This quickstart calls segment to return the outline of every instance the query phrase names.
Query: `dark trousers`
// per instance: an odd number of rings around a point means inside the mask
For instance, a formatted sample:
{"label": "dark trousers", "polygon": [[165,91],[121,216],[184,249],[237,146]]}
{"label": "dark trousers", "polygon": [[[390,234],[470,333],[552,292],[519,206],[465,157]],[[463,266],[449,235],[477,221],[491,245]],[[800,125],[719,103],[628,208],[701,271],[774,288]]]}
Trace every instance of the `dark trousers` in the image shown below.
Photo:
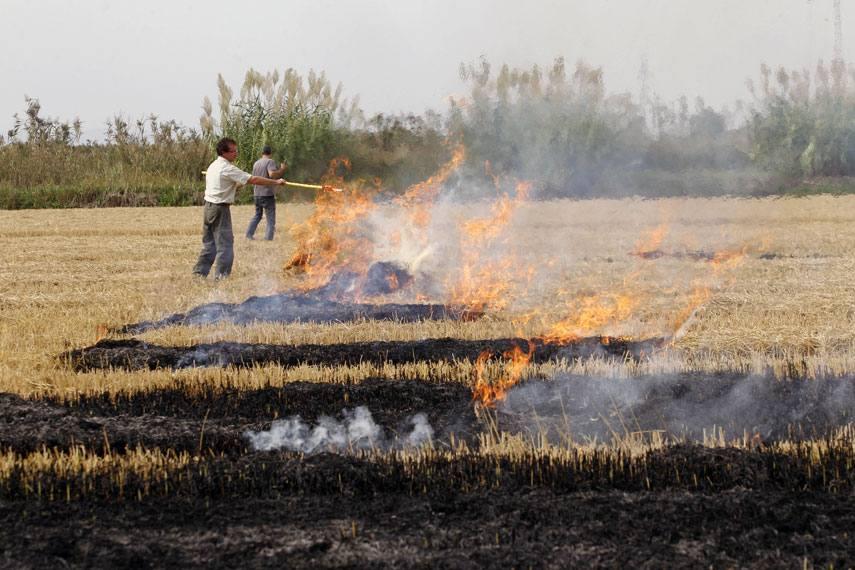
{"label": "dark trousers", "polygon": [[267,222],[265,240],[272,240],[274,235],[276,215],[276,205],[275,196],[254,196],[255,214],[250,221],[246,234],[247,238],[253,238],[255,232],[262,218],[263,214],[266,214]]}
{"label": "dark trousers", "polygon": [[227,277],[231,272],[234,258],[233,247],[234,241],[229,204],[217,204],[205,202],[203,218],[203,227],[202,248],[192,273],[207,277],[216,258],[215,278]]}

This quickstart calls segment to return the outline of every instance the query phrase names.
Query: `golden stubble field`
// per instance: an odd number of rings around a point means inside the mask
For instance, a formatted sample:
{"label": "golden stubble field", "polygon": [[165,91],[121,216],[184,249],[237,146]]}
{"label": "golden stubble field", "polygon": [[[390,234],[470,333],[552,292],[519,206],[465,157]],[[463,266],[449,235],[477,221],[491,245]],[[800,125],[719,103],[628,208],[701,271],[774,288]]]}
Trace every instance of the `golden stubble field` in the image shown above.
{"label": "golden stubble field", "polygon": [[[301,324],[172,328],[149,332],[139,338],[159,344],[183,345],[218,340],[275,343],[326,343],[371,340],[410,340],[435,337],[486,338],[542,334],[579,307],[578,299],[617,292],[633,298],[632,310],[585,333],[636,337],[672,336],[670,347],[640,363],[616,363],[597,360],[530,367],[529,374],[549,374],[559,370],[608,375],[687,370],[796,371],[808,375],[841,374],[855,369],[855,197],[821,197],[793,199],[704,199],[555,201],[526,203],[516,210],[506,231],[517,261],[533,268],[524,287],[516,286],[506,307],[475,322]],[[140,208],[0,211],[0,390],[27,395],[146,389],[181,382],[244,386],[275,385],[294,380],[355,381],[370,376],[472,381],[472,363],[455,362],[405,366],[283,369],[274,366],[251,369],[73,373],[56,356],[65,350],[95,343],[100,325],[116,326],[184,311],[208,302],[240,302],[250,296],[269,294],[298,286],[302,276],[284,274],[282,266],[296,250],[287,229],[310,216],[312,205],[279,205],[277,240],[248,242],[242,236],[253,208],[233,207],[236,262],[231,279],[219,282],[195,280],[190,273],[200,246],[200,208]],[[448,223],[488,211],[484,204],[445,208]],[[666,255],[646,260],[631,252],[656,249]],[[686,252],[720,253],[715,262],[688,256]]]}

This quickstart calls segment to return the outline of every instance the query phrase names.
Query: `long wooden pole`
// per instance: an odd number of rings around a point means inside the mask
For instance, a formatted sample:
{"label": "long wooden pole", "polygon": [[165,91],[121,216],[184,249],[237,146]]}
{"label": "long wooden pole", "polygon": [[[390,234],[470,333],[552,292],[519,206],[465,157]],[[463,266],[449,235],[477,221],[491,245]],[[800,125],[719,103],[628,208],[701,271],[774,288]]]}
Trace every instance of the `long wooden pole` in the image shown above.
{"label": "long wooden pole", "polygon": [[[300,183],[285,181],[285,185],[295,187],[322,190],[328,190],[336,192],[343,192],[343,189],[334,187],[327,185],[320,185]],[[205,175],[207,171],[202,171],[202,174]]]}
{"label": "long wooden pole", "polygon": [[327,190],[338,192],[342,192],[343,189],[330,186],[326,185],[319,185],[300,183],[285,181],[285,185],[295,187],[314,189]]}

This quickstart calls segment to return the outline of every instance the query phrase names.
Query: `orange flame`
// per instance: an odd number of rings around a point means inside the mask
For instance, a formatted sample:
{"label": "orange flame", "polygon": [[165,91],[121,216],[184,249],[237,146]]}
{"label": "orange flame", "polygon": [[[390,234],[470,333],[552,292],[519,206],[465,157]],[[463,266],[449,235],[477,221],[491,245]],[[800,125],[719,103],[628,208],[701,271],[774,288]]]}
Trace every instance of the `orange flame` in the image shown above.
{"label": "orange flame", "polygon": [[643,257],[649,256],[658,250],[668,232],[668,225],[663,223],[651,230],[637,242],[632,254]]}
{"label": "orange flame", "polygon": [[463,223],[463,231],[470,240],[476,244],[493,239],[503,230],[509,221],[511,216],[518,206],[528,198],[531,188],[531,182],[518,182],[516,189],[516,195],[512,200],[506,192],[491,208],[491,218],[469,220]]}
{"label": "orange flame", "polygon": [[711,292],[708,286],[696,282],[692,292],[685,306],[681,309],[672,321],[672,331],[676,333],[687,324],[687,322],[694,314],[697,309],[711,298]]}
{"label": "orange flame", "polygon": [[748,245],[744,245],[736,250],[724,250],[715,252],[711,261],[715,273],[719,273],[726,269],[732,269],[743,263],[747,255],[752,248]]}
{"label": "orange flame", "polygon": [[395,291],[399,289],[400,285],[396,274],[389,274],[386,278],[390,290]]}
{"label": "orange flame", "polygon": [[[711,298],[712,294],[709,286],[696,280],[693,289],[685,306],[680,309],[672,322],[673,337],[676,341],[686,330],[697,310],[701,306]],[[723,250],[715,252],[710,262],[714,276],[719,278],[740,266],[746,259],[749,252],[763,250],[765,246],[755,247],[744,245],[738,249],[728,250]],[[726,281],[734,279],[730,276]]]}
{"label": "orange flame", "polygon": [[506,228],[512,215],[521,204],[526,201],[532,188],[530,182],[519,182],[516,186],[516,195],[512,199],[506,192],[491,208],[491,214],[488,218],[468,220],[461,224],[460,231],[462,257],[459,272],[449,284],[448,289],[452,303],[462,305],[480,311],[489,308],[496,310],[506,307],[512,299],[510,294],[515,282],[532,273],[533,268],[522,265],[511,255],[506,255],[497,260],[486,260],[488,250],[494,241]]}
{"label": "orange flame", "polygon": [[505,398],[509,389],[518,383],[533,356],[535,347],[532,342],[528,340],[528,350],[524,351],[520,346],[514,345],[512,349],[502,355],[508,362],[505,367],[505,372],[498,380],[491,382],[486,379],[485,375],[486,363],[491,356],[491,352],[482,352],[476,361],[474,371],[475,379],[473,391],[473,400],[478,401],[486,407],[494,407],[497,402]]}
{"label": "orange flame", "polygon": [[459,144],[452,153],[452,158],[427,180],[410,186],[404,194],[395,199],[395,203],[407,211],[412,224],[419,228],[426,228],[431,222],[431,209],[442,188],[443,183],[447,180],[450,175],[456,171],[465,159],[465,148]]}
{"label": "orange flame", "polygon": [[[301,287],[307,290],[327,283],[335,272],[343,270],[364,274],[374,259],[374,237],[366,226],[367,219],[376,208],[374,197],[380,190],[380,182],[375,179],[373,188],[363,188],[361,184],[353,184],[340,193],[325,192],[319,193],[315,201],[313,214],[306,220],[292,229],[291,233],[298,245],[297,251],[285,266],[285,270],[300,269],[305,271],[306,277]],[[431,208],[445,181],[461,164],[465,155],[464,148],[459,146],[454,149],[452,158],[427,180],[412,186],[393,202],[403,208],[413,227],[423,229],[430,223]],[[350,169],[350,162],[345,158],[336,158],[331,163],[323,182],[340,187],[345,187],[339,173]],[[384,242],[393,246],[400,246],[402,240],[400,230],[393,230]],[[427,242],[426,233],[421,240]]]}
{"label": "orange flame", "polygon": [[[327,282],[334,272],[343,269],[365,272],[372,259],[373,250],[372,241],[363,226],[365,220],[375,207],[373,199],[374,190],[362,190],[356,186],[347,188],[342,192],[321,192],[316,196],[314,212],[308,219],[292,228],[291,233],[297,244],[297,251],[286,265],[285,269],[300,268],[305,270],[306,278],[302,286],[307,289],[319,286]],[[336,173],[342,169],[349,169],[350,163],[345,157],[332,160],[324,181],[344,188],[343,180]]]}
{"label": "orange flame", "polygon": [[624,321],[630,317],[638,303],[638,298],[624,294],[593,294],[579,297],[568,303],[567,311],[569,316],[554,324],[544,336],[544,340],[551,342],[568,343],[590,335],[605,326]]}
{"label": "orange flame", "polygon": [[514,268],[514,258],[508,257],[497,261],[478,264],[477,258],[465,260],[457,276],[457,280],[449,289],[451,303],[463,306],[470,310],[481,312],[488,308],[495,310],[499,310],[507,306],[511,299],[509,293],[512,284],[508,278]]}

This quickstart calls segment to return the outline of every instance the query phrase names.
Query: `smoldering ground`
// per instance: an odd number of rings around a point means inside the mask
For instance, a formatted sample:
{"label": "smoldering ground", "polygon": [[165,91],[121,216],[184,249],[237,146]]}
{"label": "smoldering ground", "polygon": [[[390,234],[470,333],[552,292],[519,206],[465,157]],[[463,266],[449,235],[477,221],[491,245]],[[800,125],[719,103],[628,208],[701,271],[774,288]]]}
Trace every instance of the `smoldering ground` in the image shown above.
{"label": "smoldering ground", "polygon": [[314,453],[320,451],[338,451],[403,449],[428,445],[432,442],[434,431],[423,412],[410,417],[406,422],[412,425],[412,430],[395,439],[389,439],[382,427],[375,423],[368,408],[361,406],[352,410],[347,409],[341,413],[344,417],[342,421],[326,416],[320,417],[314,425],[304,422],[298,415],[287,419],[274,421],[270,429],[263,431],[248,431],[244,434],[255,450],[270,451],[282,449],[307,453]]}
{"label": "smoldering ground", "polygon": [[374,262],[363,275],[352,271],[344,270],[333,273],[325,285],[306,292],[290,291],[264,296],[252,296],[239,303],[206,303],[193,308],[185,313],[176,313],[157,320],[143,321],[113,328],[112,332],[119,334],[141,334],[151,330],[172,326],[204,326],[224,322],[242,325],[257,323],[288,323],[311,322],[326,324],[362,320],[383,320],[401,322],[441,319],[458,320],[473,320],[480,317],[479,313],[468,310],[464,307],[439,304],[380,302],[359,302],[364,297],[372,298],[392,292],[390,281],[405,289],[415,277],[403,267],[389,262]]}
{"label": "smoldering ground", "polygon": [[236,389],[179,385],[166,389],[110,395],[82,395],[70,400],[62,397],[29,399],[10,394],[0,394],[0,411],[7,421],[0,433],[0,447],[20,453],[28,453],[46,447],[57,450],[67,450],[79,445],[91,450],[125,451],[141,446],[145,448],[194,452],[205,451],[230,455],[247,453],[255,447],[308,452],[330,451],[347,453],[356,451],[413,448],[429,442],[446,447],[451,437],[463,441],[473,438],[478,429],[469,391],[459,383],[432,383],[403,380],[369,379],[358,384],[294,382],[278,388]]}
{"label": "smoldering ground", "polygon": [[547,381],[535,380],[513,387],[497,408],[502,429],[521,431],[556,442],[619,442],[634,438],[649,441],[655,436],[669,441],[728,442],[735,440],[758,443],[790,439],[797,440],[828,437],[836,429],[855,422],[855,377],[834,377],[819,379],[778,379],[764,375],[712,374],[689,374],[635,377],[618,379],[583,376],[564,376]]}
{"label": "smoldering ground", "polygon": [[[365,448],[392,449],[426,442],[431,429],[433,444],[445,448],[453,438],[476,445],[478,434],[492,430],[490,424],[479,421],[471,390],[457,382],[370,379],[357,384],[337,384],[294,382],[281,387],[246,390],[184,386],[141,392],[30,400],[8,394],[0,398],[0,410],[8,421],[0,436],[2,448],[25,453],[42,448],[69,449],[77,445],[100,450],[107,444],[115,452],[141,445],[150,448],[241,454],[253,448],[246,434],[252,432],[271,448],[348,452]],[[545,438],[557,444],[622,441],[631,436],[649,438],[654,432],[673,442],[721,438],[742,440],[746,433],[752,444],[828,437],[835,429],[855,422],[855,376],[815,379],[777,379],[765,376],[680,374],[622,379],[571,376],[548,380],[528,380],[515,387],[494,408],[500,430]],[[318,426],[331,434],[329,449],[305,443],[273,445],[277,442],[318,441]],[[349,430],[356,419],[362,426]]]}
{"label": "smoldering ground", "polygon": [[[33,474],[33,464],[17,470],[0,489],[4,529],[0,541],[10,565],[140,567],[155,559],[179,566],[335,567],[366,564],[397,567],[622,565],[641,566],[652,561],[673,566],[794,566],[803,564],[807,547],[813,564],[845,566],[855,553],[851,524],[855,513],[850,497],[854,482],[851,438],[814,455],[812,446],[791,454],[765,445],[718,449],[689,444],[657,449],[636,458],[622,452],[541,454],[534,449],[509,455],[476,452],[479,431],[489,429],[474,416],[470,390],[458,383],[373,380],[353,385],[296,383],[259,390],[218,389],[198,385],[140,392],[30,400],[7,394],[0,397],[2,448],[19,453],[78,451],[82,446],[104,459],[102,468],[86,472],[58,469]],[[499,424],[512,431],[511,421],[528,430],[541,418],[565,426],[556,418],[590,418],[596,409],[619,409],[639,421],[661,419],[644,405],[668,409],[676,427],[746,417],[756,405],[769,433],[785,433],[791,420],[818,431],[834,420],[847,421],[854,379],[792,380],[740,376],[671,376],[651,378],[571,378],[521,383],[497,409]],[[435,431],[434,444],[448,451],[448,433],[465,434],[473,453],[429,453],[416,464],[396,453],[366,455],[360,446],[343,446],[305,455],[303,446],[261,452],[250,449],[245,432],[271,432],[279,419],[300,415],[311,430],[325,414],[347,427],[346,410],[365,405],[392,440],[412,433],[411,417],[423,410]],[[149,479],[108,467],[138,447],[191,453],[195,459],[176,472],[164,471]],[[718,411],[693,424],[687,418],[705,408]]]}

